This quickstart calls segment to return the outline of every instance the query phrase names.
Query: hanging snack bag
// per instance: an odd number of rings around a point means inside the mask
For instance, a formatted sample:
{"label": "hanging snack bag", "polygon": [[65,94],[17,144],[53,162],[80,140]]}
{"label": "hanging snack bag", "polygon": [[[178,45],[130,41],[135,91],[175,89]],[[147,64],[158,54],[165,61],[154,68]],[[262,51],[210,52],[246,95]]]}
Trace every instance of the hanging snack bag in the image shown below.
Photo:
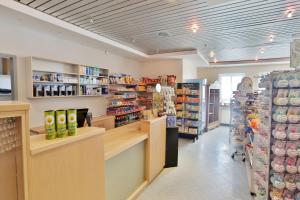
{"label": "hanging snack bag", "polygon": [[55,111],[51,110],[47,111],[45,111],[44,114],[44,125],[46,132],[46,139],[51,140],[51,139],[55,139],[57,135],[56,133],[55,116]]}
{"label": "hanging snack bag", "polygon": [[57,110],[56,113],[56,124],[57,136],[58,138],[62,138],[66,136],[67,136],[66,118],[66,111],[64,110]]}
{"label": "hanging snack bag", "polygon": [[77,134],[77,110],[75,109],[68,109],[67,112],[67,119],[68,131],[68,135],[73,136]]}

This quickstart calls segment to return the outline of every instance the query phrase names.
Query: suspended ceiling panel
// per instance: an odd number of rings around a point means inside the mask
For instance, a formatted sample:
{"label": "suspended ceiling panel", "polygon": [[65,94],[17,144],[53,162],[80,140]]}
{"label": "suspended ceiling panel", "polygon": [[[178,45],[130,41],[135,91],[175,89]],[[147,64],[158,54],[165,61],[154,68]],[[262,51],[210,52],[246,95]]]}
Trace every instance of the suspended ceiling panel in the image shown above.
{"label": "suspended ceiling panel", "polygon": [[[149,54],[197,49],[209,60],[214,61],[209,57],[209,53],[212,49],[216,53],[216,57],[219,61],[244,60],[249,60],[257,58],[262,59],[289,57],[289,45],[292,39],[293,34],[300,32],[300,0],[242,0],[238,1],[224,0],[20,0],[19,2],[45,13],[90,31],[109,38]],[[287,10],[293,10],[293,17],[287,18],[286,14]],[[269,35],[274,35],[274,42],[269,40]],[[193,34],[192,27],[200,28]],[[262,47],[266,51],[262,54],[260,50]]]}

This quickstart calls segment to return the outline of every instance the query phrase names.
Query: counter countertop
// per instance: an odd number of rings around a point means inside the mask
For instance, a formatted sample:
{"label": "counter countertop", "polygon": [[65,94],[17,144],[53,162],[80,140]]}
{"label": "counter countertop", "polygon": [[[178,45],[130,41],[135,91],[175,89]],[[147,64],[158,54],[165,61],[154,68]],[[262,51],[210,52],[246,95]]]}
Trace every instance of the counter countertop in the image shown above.
{"label": "counter countertop", "polygon": [[46,140],[45,138],[45,134],[36,135],[30,137],[30,145],[31,155],[35,155],[43,152],[46,151],[60,147],[64,145],[72,144],[73,143],[89,138],[106,133],[104,128],[88,127],[84,127],[82,128],[78,128],[78,134],[74,136],[70,136],[63,138],[59,138],[52,140]]}
{"label": "counter countertop", "polygon": [[139,143],[149,138],[147,133],[140,130],[141,123],[139,122],[135,122],[137,123],[134,123],[117,128],[109,130],[108,130],[104,136],[104,154],[105,160],[107,160],[117,155]]}
{"label": "counter countertop", "polygon": [[0,101],[0,110],[1,112],[8,111],[26,110],[28,110],[30,108],[30,104],[28,103],[21,102],[17,101]]}

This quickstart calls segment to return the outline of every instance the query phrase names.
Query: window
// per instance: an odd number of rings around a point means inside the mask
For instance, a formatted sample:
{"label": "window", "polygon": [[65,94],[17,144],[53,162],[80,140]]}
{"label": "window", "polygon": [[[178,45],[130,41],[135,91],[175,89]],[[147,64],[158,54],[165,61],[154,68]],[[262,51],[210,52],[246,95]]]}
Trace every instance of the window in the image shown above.
{"label": "window", "polygon": [[224,74],[219,74],[219,80],[221,87],[221,98],[220,100],[221,104],[229,104],[231,99],[233,95],[233,91],[235,91],[237,90],[237,86],[241,81],[245,75],[246,74],[240,73],[228,73]]}

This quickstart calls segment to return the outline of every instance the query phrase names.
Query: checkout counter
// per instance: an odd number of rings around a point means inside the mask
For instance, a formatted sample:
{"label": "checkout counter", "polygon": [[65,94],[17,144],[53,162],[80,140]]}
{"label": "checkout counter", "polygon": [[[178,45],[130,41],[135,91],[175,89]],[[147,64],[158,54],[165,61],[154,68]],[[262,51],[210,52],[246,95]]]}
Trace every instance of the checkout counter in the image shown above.
{"label": "checkout counter", "polygon": [[[22,162],[16,163],[17,167],[23,173],[15,172],[22,175],[21,179],[17,179],[17,184],[6,185],[0,178],[0,197],[2,199],[1,188],[5,191],[18,191],[23,196],[18,198],[24,200],[81,200],[85,199],[92,200],[116,200],[135,199],[143,190],[161,171],[165,165],[166,125],[166,118],[162,117],[151,120],[141,121],[117,128],[111,129],[106,131],[104,128],[88,127],[79,128],[77,136],[71,136],[64,138],[52,140],[46,140],[43,134],[29,136],[28,117],[28,113],[29,105],[20,103],[23,107],[21,118],[19,131],[22,138]],[[22,111],[13,110],[19,106],[10,106],[9,113],[13,116]],[[3,115],[4,105],[0,109],[0,117],[9,117],[8,114]],[[7,170],[10,168],[6,166],[2,170]],[[0,160],[0,169],[2,167],[3,163]],[[6,200],[17,200],[14,198],[9,198]]]}

